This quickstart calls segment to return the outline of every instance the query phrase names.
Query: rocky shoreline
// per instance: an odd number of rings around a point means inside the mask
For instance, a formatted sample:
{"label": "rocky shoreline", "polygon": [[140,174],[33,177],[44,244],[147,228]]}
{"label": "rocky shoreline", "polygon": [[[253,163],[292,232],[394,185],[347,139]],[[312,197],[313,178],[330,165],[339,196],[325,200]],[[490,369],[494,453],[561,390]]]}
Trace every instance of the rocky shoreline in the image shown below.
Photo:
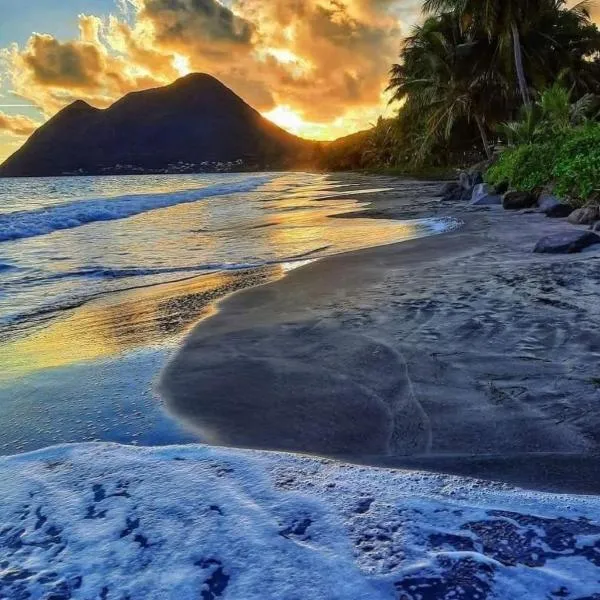
{"label": "rocky shoreline", "polygon": [[578,208],[559,198],[543,188],[527,192],[510,190],[505,182],[496,186],[484,182],[484,176],[481,170],[475,168],[460,173],[457,181],[445,183],[439,194],[445,202],[466,201],[473,206],[502,206],[505,210],[519,211],[523,214],[538,213],[554,219],[566,219],[567,223],[578,226],[589,225],[590,231],[568,228],[563,231],[541,238],[534,248],[534,253],[565,254],[576,253],[600,242],[600,206],[586,206]]}

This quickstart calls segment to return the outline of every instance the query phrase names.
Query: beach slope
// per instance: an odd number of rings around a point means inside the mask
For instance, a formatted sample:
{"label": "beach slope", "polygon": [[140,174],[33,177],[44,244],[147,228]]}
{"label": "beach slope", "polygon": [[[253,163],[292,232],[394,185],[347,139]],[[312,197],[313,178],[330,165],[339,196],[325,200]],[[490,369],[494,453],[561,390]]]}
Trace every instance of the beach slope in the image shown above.
{"label": "beach slope", "polygon": [[508,213],[499,208],[479,210],[465,205],[446,206],[433,197],[433,186],[395,181],[395,187],[404,193],[375,195],[367,215],[399,218],[449,216],[464,220],[465,226],[451,233],[332,257],[299,269],[280,281],[233,295],[221,304],[219,313],[199,325],[164,372],[159,385],[168,409],[212,444],[314,453],[377,465],[404,466],[487,477],[539,489],[600,493],[598,449],[600,438],[600,393],[597,370],[600,341],[597,292],[600,281],[597,252],[571,256],[542,256],[531,253],[539,237],[567,228],[567,224],[535,214]]}

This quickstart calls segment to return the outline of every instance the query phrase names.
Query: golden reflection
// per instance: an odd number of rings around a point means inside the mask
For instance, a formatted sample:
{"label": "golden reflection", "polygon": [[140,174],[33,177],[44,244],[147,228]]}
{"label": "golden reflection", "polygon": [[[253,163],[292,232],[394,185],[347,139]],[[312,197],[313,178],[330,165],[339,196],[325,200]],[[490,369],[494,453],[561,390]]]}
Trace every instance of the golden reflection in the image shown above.
{"label": "golden reflection", "polygon": [[[68,312],[61,318],[56,318],[45,328],[0,345],[0,379],[10,379],[40,370],[65,366],[85,361],[101,359],[139,348],[175,342],[197,322],[213,313],[215,301],[232,292],[283,277],[288,270],[305,263],[294,263],[231,271],[223,271],[164,284],[110,294]],[[422,235],[425,225],[417,221],[407,222],[363,217],[360,211],[368,207],[369,194],[341,191],[328,197],[318,193],[280,198],[266,202],[265,207],[269,209],[268,220],[252,231],[252,235],[261,238],[261,243],[278,249],[283,256],[311,259],[330,248],[342,248],[347,251],[413,239]],[[161,249],[167,257],[178,249],[166,250],[164,246],[177,243],[174,239],[162,241]],[[144,215],[146,226],[152,228],[152,221],[164,215]],[[182,222],[190,207],[182,206],[176,222]],[[184,246],[194,243],[199,231],[186,233],[190,238]],[[203,237],[202,244],[216,243],[214,239]]]}
{"label": "golden reflection", "polygon": [[285,272],[282,266],[274,265],[254,269],[220,272],[171,283],[111,294],[103,299],[90,302],[72,311],[64,318],[55,320],[48,326],[29,335],[8,342],[0,347],[0,379],[11,379],[44,369],[66,366],[85,361],[105,358],[142,347],[175,342],[200,320],[213,314],[215,301],[238,290],[281,278]]}
{"label": "golden reflection", "polygon": [[270,245],[285,248],[294,248],[319,247],[319,240],[323,240],[321,245],[342,248],[346,251],[354,251],[378,245],[384,245],[414,239],[423,235],[423,224],[418,221],[399,221],[384,219],[376,219],[360,216],[360,211],[369,205],[350,198],[347,202],[336,201],[335,204],[324,202],[320,208],[318,201],[312,203],[313,210],[300,212],[291,209],[300,202],[290,200],[288,210],[273,215],[273,219],[286,223],[284,227],[272,227],[267,229]]}

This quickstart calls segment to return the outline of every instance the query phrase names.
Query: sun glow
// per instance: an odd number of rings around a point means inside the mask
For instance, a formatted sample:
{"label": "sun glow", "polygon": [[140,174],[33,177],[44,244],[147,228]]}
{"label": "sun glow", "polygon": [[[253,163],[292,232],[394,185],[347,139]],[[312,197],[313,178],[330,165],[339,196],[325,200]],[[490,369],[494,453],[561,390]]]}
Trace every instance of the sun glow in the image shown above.
{"label": "sun glow", "polygon": [[274,60],[294,78],[300,78],[308,74],[313,68],[311,62],[293,52],[287,48],[273,47],[264,47],[256,51],[256,56],[258,60],[265,62],[269,59]]}
{"label": "sun glow", "polygon": [[300,115],[288,106],[281,105],[264,114],[265,117],[286,130],[297,135],[302,134],[306,128],[306,124]]}
{"label": "sun glow", "polygon": [[379,106],[373,107],[357,107],[348,111],[342,116],[327,122],[314,122],[305,119],[303,113],[287,105],[283,104],[270,111],[263,113],[263,116],[289,132],[304,138],[319,141],[331,141],[358,131],[372,127],[377,121],[379,117],[388,117],[393,115],[396,109],[395,105],[388,105],[384,111]]}
{"label": "sun glow", "polygon": [[280,127],[293,134],[308,139],[323,141],[332,140],[347,134],[357,129],[354,123],[343,118],[339,118],[330,123],[316,123],[304,120],[303,115],[287,105],[279,105],[274,109],[263,114],[264,117],[270,120]]}
{"label": "sun glow", "polygon": [[178,72],[181,77],[185,76],[191,73],[192,71],[189,58],[186,56],[175,53],[173,60],[173,64],[175,68]]}

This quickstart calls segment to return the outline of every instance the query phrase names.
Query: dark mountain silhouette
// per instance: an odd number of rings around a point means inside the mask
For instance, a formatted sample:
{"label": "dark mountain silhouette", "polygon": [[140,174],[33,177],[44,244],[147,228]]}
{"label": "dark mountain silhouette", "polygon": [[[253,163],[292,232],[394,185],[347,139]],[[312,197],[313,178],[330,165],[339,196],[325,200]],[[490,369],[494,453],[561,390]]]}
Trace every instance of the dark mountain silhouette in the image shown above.
{"label": "dark mountain silhouette", "polygon": [[99,110],[82,101],[76,101],[58,113],[35,132],[24,145],[0,166],[0,176],[50,176],[78,173],[88,174],[226,169],[244,170],[289,168],[307,164],[316,145],[290,134],[263,117],[233,92],[213,77],[203,74],[191,74],[165,87],[128,94],[107,109]]}

